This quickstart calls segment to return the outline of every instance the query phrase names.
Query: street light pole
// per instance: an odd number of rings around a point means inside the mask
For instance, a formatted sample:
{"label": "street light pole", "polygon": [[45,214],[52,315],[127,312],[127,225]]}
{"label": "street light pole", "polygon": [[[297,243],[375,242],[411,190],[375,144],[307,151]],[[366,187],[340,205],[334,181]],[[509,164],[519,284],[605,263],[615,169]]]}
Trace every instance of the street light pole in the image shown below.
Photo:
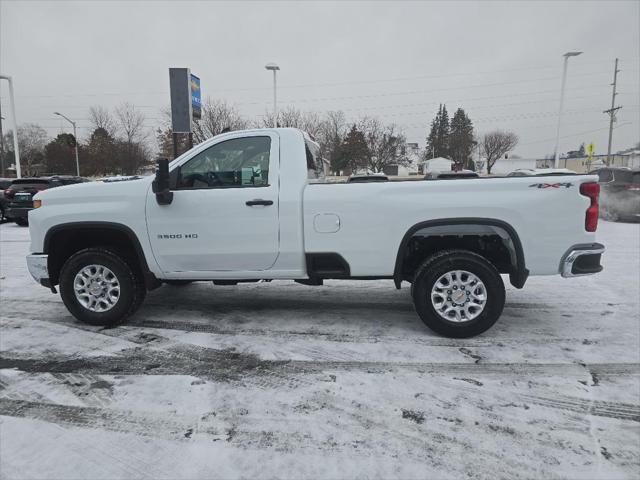
{"label": "street light pole", "polygon": [[276,72],[280,69],[278,65],[274,63],[270,63],[265,66],[265,69],[273,71],[273,100],[274,122],[274,127],[278,127],[277,118],[278,120],[277,101],[277,87]]}
{"label": "street light pole", "polygon": [[15,112],[15,103],[13,85],[12,77],[0,75],[0,79],[4,79],[8,81],[9,87],[10,100],[11,114],[13,126],[13,130],[14,152],[16,168],[16,174],[17,178],[21,178],[21,171],[19,149],[17,130],[17,124]]}
{"label": "street light pole", "polygon": [[562,113],[564,100],[565,90],[567,71],[568,61],[569,57],[577,56],[584,52],[571,51],[564,54],[563,70],[561,88],[560,103],[559,108],[557,129],[556,140],[554,151],[554,168],[558,168],[559,152],[559,148],[560,134]]}
{"label": "street light pole", "polygon": [[76,168],[76,172],[77,176],[80,176],[79,164],[78,147],[78,142],[76,130],[76,122],[73,121],[64,115],[58,112],[54,112],[54,114],[59,116],[65,119],[72,124],[73,128],[73,133],[75,142],[75,150]]}

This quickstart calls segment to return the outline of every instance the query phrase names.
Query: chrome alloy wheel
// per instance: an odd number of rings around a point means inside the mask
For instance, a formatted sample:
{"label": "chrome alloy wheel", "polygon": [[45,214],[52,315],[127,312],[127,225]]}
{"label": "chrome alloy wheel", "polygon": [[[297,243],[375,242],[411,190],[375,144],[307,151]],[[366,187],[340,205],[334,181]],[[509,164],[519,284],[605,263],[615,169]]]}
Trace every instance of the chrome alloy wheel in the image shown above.
{"label": "chrome alloy wheel", "polygon": [[78,273],[76,274],[73,285],[76,298],[83,307],[94,312],[106,312],[115,306],[120,296],[120,284],[115,274],[108,268],[102,265],[93,264],[85,267]]}
{"label": "chrome alloy wheel", "polygon": [[446,320],[453,322],[468,322],[479,316],[485,308],[487,300],[487,291],[483,282],[475,274],[462,270],[454,270],[446,273],[439,277],[432,288],[431,295],[432,306],[439,315]]}

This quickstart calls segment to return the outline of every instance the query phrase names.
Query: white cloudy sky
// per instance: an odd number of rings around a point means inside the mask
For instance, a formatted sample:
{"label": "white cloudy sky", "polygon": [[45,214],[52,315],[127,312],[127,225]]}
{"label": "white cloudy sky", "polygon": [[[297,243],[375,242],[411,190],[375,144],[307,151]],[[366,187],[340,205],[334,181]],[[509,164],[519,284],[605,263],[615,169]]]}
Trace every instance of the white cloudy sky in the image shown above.
{"label": "white cloudy sky", "polygon": [[[614,57],[620,57],[619,103],[623,105],[614,135],[614,150],[627,148],[640,140],[640,1],[510,2],[307,2],[119,1],[49,2],[0,0],[0,71],[15,78],[18,122],[39,122],[53,136],[68,127],[51,113],[58,110],[79,121],[81,136],[87,135],[87,108],[92,105],[112,106],[127,100],[144,111],[151,129],[161,120],[159,109],[168,104],[168,67],[187,66],[201,77],[203,95],[223,98],[235,104],[245,116],[258,117],[271,107],[271,77],[263,65],[272,61],[279,63],[279,105],[318,111],[343,109],[349,119],[371,114],[402,126],[409,140],[424,144],[427,127],[441,101],[452,111],[459,106],[466,108],[479,133],[495,128],[512,129],[521,137],[516,153],[528,157],[545,155],[553,151],[559,96],[563,52],[580,49],[584,54],[570,60],[561,151],[577,148],[581,142],[595,142],[597,154],[607,150],[608,118],[601,112],[610,106]],[[7,87],[1,86],[3,116],[9,120]]]}

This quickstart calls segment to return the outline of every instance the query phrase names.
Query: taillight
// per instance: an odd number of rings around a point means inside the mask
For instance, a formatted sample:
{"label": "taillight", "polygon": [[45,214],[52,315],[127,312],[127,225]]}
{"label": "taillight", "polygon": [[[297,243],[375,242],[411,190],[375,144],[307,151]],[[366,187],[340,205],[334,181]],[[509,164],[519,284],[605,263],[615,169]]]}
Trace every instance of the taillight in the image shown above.
{"label": "taillight", "polygon": [[9,199],[13,197],[13,191],[9,188],[4,191],[5,198]]}
{"label": "taillight", "polygon": [[585,196],[589,197],[591,202],[590,205],[586,211],[585,220],[585,230],[589,232],[595,232],[597,228],[599,211],[598,197],[600,190],[600,184],[593,182],[591,183],[584,183],[580,185],[580,193]]}
{"label": "taillight", "polygon": [[624,188],[625,190],[636,191],[640,191],[640,184],[627,184],[629,185],[625,185]]}

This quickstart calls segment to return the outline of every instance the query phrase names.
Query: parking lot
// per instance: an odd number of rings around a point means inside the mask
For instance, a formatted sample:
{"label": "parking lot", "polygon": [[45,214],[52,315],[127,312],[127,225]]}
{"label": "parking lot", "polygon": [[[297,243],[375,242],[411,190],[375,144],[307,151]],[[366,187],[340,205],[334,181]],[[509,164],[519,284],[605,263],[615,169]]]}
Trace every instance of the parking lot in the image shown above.
{"label": "parking lot", "polygon": [[398,292],[391,281],[333,281],[313,288],[286,281],[223,287],[204,282],[182,287],[164,286],[150,293],[143,307],[127,324],[110,330],[82,325],[69,315],[58,296],[32,282],[23,259],[29,248],[28,229],[11,224],[0,225],[0,478],[251,478],[255,477],[322,478],[638,478],[640,471],[640,225],[601,222],[598,240],[607,246],[602,274],[583,278],[533,277],[522,291],[508,285],[506,309],[500,321],[486,333],[473,339],[453,340],[437,336],[424,327],[414,311],[406,283]]}

